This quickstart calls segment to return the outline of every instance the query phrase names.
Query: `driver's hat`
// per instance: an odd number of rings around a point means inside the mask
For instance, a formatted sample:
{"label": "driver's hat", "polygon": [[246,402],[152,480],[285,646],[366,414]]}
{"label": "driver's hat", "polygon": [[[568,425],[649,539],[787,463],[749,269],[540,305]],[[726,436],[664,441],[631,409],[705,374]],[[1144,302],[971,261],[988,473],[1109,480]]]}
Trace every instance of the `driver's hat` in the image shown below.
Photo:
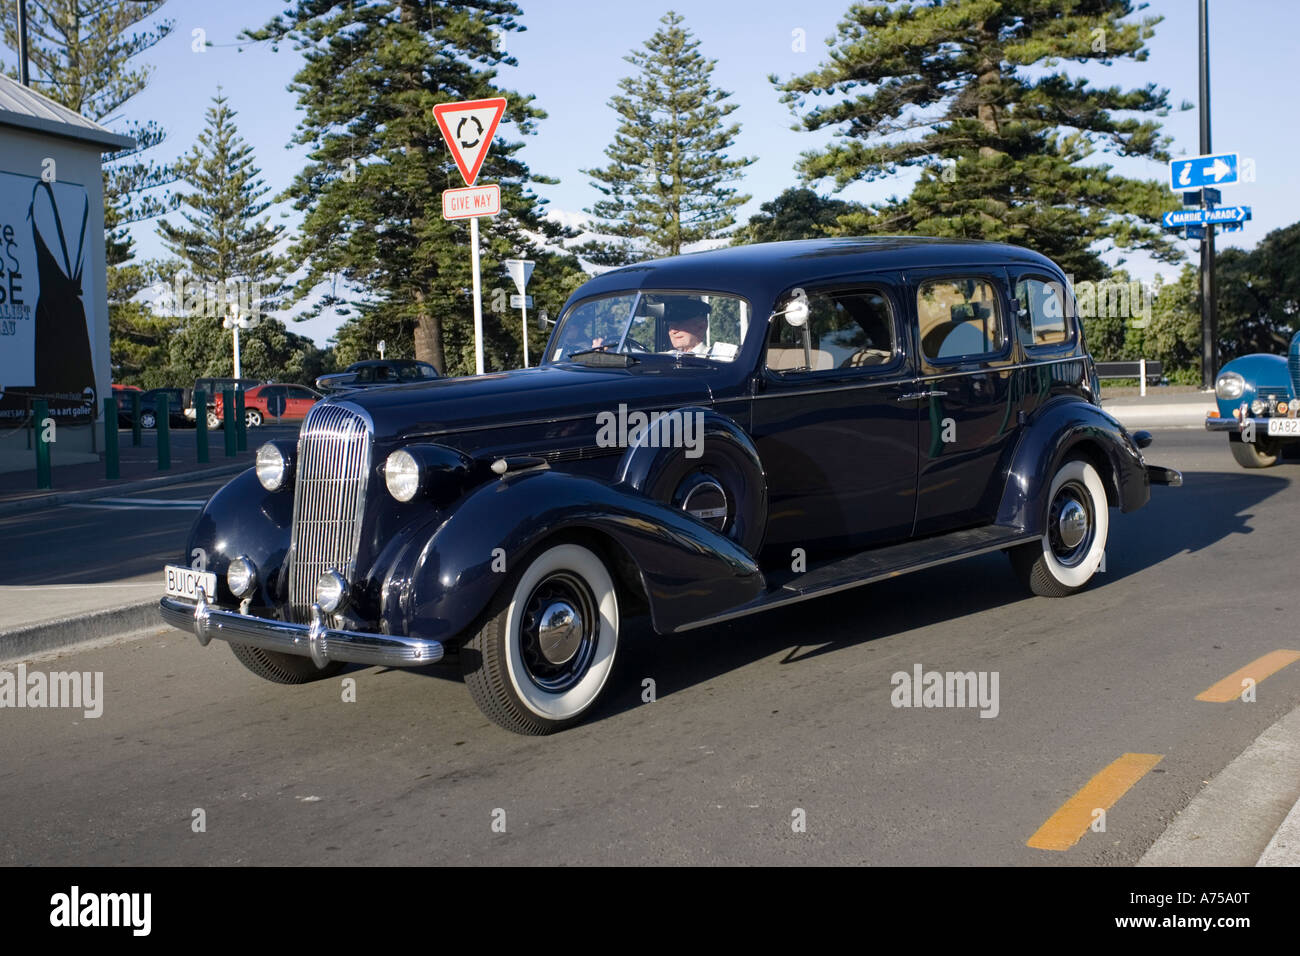
{"label": "driver's hat", "polygon": [[701,299],[690,297],[678,297],[668,300],[665,304],[665,317],[669,326],[679,326],[693,321],[706,320],[712,307]]}

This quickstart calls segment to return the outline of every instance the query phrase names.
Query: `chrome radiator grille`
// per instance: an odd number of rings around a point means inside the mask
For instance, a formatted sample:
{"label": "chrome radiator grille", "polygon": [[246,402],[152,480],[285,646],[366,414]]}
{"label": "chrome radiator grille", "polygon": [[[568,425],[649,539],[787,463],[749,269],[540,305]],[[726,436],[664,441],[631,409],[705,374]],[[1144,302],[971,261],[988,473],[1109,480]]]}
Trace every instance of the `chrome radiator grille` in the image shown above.
{"label": "chrome radiator grille", "polygon": [[296,470],[292,536],[288,581],[290,613],[295,622],[308,623],[318,578],[331,568],[352,584],[369,472],[372,433],[364,416],[343,406],[320,403],[309,412],[300,432]]}

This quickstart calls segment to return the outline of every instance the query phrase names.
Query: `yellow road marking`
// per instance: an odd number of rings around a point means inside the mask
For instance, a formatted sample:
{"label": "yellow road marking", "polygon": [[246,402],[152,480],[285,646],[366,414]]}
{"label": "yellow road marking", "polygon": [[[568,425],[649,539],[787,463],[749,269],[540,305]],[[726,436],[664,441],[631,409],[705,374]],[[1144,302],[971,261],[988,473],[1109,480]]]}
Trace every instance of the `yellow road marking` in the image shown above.
{"label": "yellow road marking", "polygon": [[1271,652],[1244,666],[1197,695],[1195,699],[1201,701],[1222,703],[1237,700],[1243,692],[1243,680],[1250,678],[1257,684],[1264,679],[1300,659],[1300,651],[1283,649]]}
{"label": "yellow road marking", "polygon": [[1064,851],[1075,845],[1093,823],[1095,809],[1109,810],[1118,800],[1162,759],[1164,755],[1154,754],[1126,753],[1095,775],[1048,819],[1029,839],[1026,845],[1036,849]]}

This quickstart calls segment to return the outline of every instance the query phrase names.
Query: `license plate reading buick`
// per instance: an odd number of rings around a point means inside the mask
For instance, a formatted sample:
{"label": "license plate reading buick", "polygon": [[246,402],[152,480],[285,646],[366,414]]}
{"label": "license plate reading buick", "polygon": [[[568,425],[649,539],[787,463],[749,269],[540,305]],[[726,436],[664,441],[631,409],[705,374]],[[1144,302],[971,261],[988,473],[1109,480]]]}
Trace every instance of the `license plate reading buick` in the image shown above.
{"label": "license plate reading buick", "polygon": [[1272,436],[1287,436],[1300,437],[1300,418],[1270,418],[1268,422],[1267,435]]}
{"label": "license plate reading buick", "polygon": [[178,597],[198,602],[198,587],[203,588],[206,599],[210,601],[214,599],[217,585],[216,574],[178,566],[165,566],[165,595],[171,597]]}

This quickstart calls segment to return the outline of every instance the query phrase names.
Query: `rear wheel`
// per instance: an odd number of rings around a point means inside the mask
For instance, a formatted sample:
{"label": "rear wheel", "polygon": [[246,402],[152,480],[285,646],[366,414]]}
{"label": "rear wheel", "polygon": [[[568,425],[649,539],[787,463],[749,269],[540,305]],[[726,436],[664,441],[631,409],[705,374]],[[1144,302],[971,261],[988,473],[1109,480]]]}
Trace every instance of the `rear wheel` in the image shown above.
{"label": "rear wheel", "polygon": [[1254,469],[1270,467],[1276,464],[1281,454],[1281,443],[1274,439],[1263,438],[1252,442],[1243,441],[1239,436],[1230,436],[1229,445],[1234,458],[1241,467]]}
{"label": "rear wheel", "polygon": [[602,693],[614,663],[620,631],[620,615],[614,580],[602,560],[592,550],[576,544],[559,544],[542,551],[508,581],[479,631],[461,648],[461,665],[468,690],[485,715],[506,729],[526,735],[547,735],[576,723],[593,706]]}
{"label": "rear wheel", "polygon": [[1026,587],[1039,596],[1062,597],[1078,592],[1089,582],[1101,564],[1108,534],[1108,502],[1104,485],[1095,468],[1083,459],[1072,459],[1060,465],[1050,488],[1046,532],[1039,541],[1012,549],[1008,553],[1014,567]]}
{"label": "rear wheel", "polygon": [[156,427],[157,421],[155,414],[151,411],[142,411],[140,418],[140,423],[142,428],[147,429],[152,429]]}
{"label": "rear wheel", "polygon": [[207,414],[206,419],[208,428],[214,430],[220,428],[222,424],[222,419],[217,416],[215,412],[209,411]]}
{"label": "rear wheel", "polygon": [[248,409],[245,414],[247,427],[260,427],[262,423],[263,419],[260,411],[256,409]]}
{"label": "rear wheel", "polygon": [[318,668],[310,658],[270,651],[242,643],[230,642],[230,647],[235,657],[251,671],[264,679],[281,684],[302,684],[331,677],[339,673],[344,667],[344,662],[331,661],[323,668]]}

